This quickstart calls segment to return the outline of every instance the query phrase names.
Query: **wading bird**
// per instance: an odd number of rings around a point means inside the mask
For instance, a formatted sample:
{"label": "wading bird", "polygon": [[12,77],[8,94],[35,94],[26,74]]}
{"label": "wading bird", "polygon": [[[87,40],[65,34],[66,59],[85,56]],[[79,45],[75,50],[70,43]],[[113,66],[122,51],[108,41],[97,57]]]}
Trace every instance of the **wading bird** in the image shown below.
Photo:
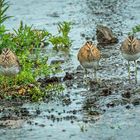
{"label": "wading bird", "polygon": [[135,80],[137,83],[137,64],[136,60],[140,57],[140,40],[139,40],[132,35],[131,35],[127,37],[123,42],[120,48],[122,55],[128,62],[128,77],[130,82],[130,61],[134,61],[135,65]]}
{"label": "wading bird", "polygon": [[87,70],[89,69],[94,71],[94,76],[97,81],[96,73],[99,63],[100,57],[101,59],[101,54],[99,50],[97,48],[92,42],[93,41],[88,41],[82,46],[84,47],[81,47],[78,53],[77,57],[80,63],[83,67],[85,70],[86,76],[87,78]]}
{"label": "wading bird", "polygon": [[[19,61],[16,55],[8,48],[4,48],[3,47],[2,52],[0,55],[0,75],[1,75],[5,77],[7,77],[14,76],[14,77],[19,73],[20,69]],[[7,85],[6,81],[6,78],[3,80],[5,80],[5,84],[4,85],[6,90],[6,83]],[[15,80],[15,85],[16,83],[16,78]]]}

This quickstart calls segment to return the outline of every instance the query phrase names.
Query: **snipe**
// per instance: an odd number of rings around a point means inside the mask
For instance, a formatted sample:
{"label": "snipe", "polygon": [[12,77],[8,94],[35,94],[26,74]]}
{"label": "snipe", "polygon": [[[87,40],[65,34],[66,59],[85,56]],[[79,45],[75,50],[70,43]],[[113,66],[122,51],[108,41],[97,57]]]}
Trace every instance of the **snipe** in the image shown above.
{"label": "snipe", "polygon": [[96,73],[99,63],[100,57],[101,59],[101,54],[97,47],[90,41],[87,41],[80,49],[77,56],[80,63],[83,67],[85,70],[87,76],[87,70],[89,69],[94,71],[94,76],[96,79],[97,81]]}
{"label": "snipe", "polygon": [[[2,52],[0,56],[0,75],[7,77],[14,76],[15,76],[19,73],[20,69],[19,61],[16,55],[8,48],[4,48],[3,47]],[[5,79],[5,89],[6,87],[6,77]],[[16,84],[16,81],[15,82]]]}
{"label": "snipe", "polygon": [[127,37],[123,42],[120,48],[122,55],[128,62],[128,77],[130,82],[130,61],[134,61],[135,65],[135,80],[137,83],[137,64],[136,60],[140,57],[140,40],[139,40],[132,35],[131,35]]}

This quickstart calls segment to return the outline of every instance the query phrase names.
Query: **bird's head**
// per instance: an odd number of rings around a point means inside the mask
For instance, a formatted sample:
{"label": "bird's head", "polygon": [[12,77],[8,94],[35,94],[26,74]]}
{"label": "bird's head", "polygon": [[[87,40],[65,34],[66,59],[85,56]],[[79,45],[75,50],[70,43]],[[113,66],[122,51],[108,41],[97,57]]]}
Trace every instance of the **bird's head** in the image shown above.
{"label": "bird's head", "polygon": [[94,48],[94,43],[93,45],[92,41],[87,41],[85,45],[85,47],[88,52],[92,52],[92,51]]}
{"label": "bird's head", "polygon": [[8,48],[3,48],[2,50],[2,54],[5,55],[7,55],[10,51],[10,49]]}
{"label": "bird's head", "polygon": [[131,48],[135,47],[136,45],[136,41],[133,35],[129,35],[128,38],[128,47]]}

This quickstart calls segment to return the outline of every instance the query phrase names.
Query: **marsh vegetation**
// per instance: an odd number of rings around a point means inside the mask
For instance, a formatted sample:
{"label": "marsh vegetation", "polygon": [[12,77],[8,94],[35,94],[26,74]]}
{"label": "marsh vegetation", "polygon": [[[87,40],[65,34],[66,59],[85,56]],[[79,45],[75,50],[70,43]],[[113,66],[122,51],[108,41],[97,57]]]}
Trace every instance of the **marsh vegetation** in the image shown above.
{"label": "marsh vegetation", "polygon": [[[9,7],[9,3],[4,0],[0,1],[1,8],[0,15],[0,51],[4,48],[9,48],[14,51],[17,56],[18,57],[21,68],[21,72],[15,77],[16,79],[16,85],[14,85],[15,82],[13,77],[3,76],[1,74],[0,81],[0,86],[1,88],[0,93],[1,99],[5,98],[7,99],[18,98],[27,99],[33,101],[37,101],[42,100],[50,93],[47,93],[56,90],[54,91],[62,92],[58,89],[63,89],[61,84],[57,83],[46,83],[46,87],[41,87],[41,83],[37,81],[41,77],[46,77],[50,78],[51,74],[53,76],[58,73],[63,71],[60,68],[60,64],[48,64],[48,55],[42,52],[45,51],[49,44],[52,44],[52,49],[56,51],[61,51],[65,50],[65,51],[69,50],[69,49],[71,45],[71,41],[69,37],[69,33],[71,28],[71,24],[68,22],[63,22],[58,24],[58,33],[55,34],[57,35],[53,35],[46,30],[41,30],[35,29],[32,24],[32,26],[29,26],[21,21],[18,29],[13,29],[13,32],[11,33],[7,30],[4,24],[4,21],[7,20],[12,17],[6,15],[6,11],[7,11]],[[7,89],[4,89],[5,79],[4,81],[5,77],[7,79],[6,81]]]}

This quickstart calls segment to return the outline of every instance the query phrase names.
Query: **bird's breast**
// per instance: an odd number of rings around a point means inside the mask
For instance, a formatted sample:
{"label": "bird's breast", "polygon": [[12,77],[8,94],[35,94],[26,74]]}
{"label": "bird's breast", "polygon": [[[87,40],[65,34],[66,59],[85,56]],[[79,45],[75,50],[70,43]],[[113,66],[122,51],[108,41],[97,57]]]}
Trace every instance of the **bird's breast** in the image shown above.
{"label": "bird's breast", "polygon": [[122,55],[126,60],[130,61],[134,61],[140,58],[140,53],[132,54],[134,55],[130,54],[122,53]]}
{"label": "bird's breast", "polygon": [[17,74],[18,72],[19,74],[20,69],[19,71],[19,67],[15,66],[10,67],[6,67],[0,66],[0,74],[6,76],[12,76]]}
{"label": "bird's breast", "polygon": [[82,62],[81,63],[81,64],[84,68],[89,69],[97,69],[99,65],[99,61],[93,61],[87,62],[89,61],[84,61]]}

